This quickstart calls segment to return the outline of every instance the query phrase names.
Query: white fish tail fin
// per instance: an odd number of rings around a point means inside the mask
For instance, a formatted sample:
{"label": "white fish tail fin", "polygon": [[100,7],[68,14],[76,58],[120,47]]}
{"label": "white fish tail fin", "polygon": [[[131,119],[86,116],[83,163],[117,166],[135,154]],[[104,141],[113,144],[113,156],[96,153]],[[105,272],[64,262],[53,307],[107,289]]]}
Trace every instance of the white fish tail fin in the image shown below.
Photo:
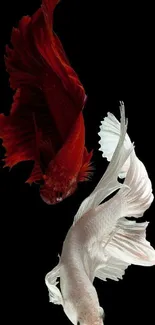
{"label": "white fish tail fin", "polygon": [[[106,158],[110,162],[113,156],[115,150],[119,141],[120,136],[121,132],[121,127],[120,123],[112,113],[108,112],[107,116],[104,119],[101,123],[99,135],[101,139],[100,140],[99,142],[100,146],[99,150],[102,151],[102,156]],[[119,175],[120,178],[125,178],[125,177],[130,165],[130,156],[126,161],[122,167],[120,172]],[[131,148],[131,141],[127,133],[126,133],[124,141],[124,146],[127,150]],[[123,102],[120,102],[120,109],[124,111],[125,110]]]}
{"label": "white fish tail fin", "polygon": [[[127,174],[124,184],[126,184],[130,189],[125,188],[123,189],[123,193],[126,203],[126,211],[125,215],[129,217],[131,216],[138,217],[142,216],[145,211],[149,208],[154,198],[152,191],[152,185],[145,167],[143,163],[138,159],[134,151],[131,153],[130,160],[130,167]],[[120,193],[122,192],[121,190]]]}
{"label": "white fish tail fin", "polygon": [[148,241],[146,239],[146,229],[148,225],[148,222],[138,223],[135,221],[130,221],[122,217],[118,222],[116,231],[114,235],[105,247],[105,243],[103,243],[103,255],[106,254],[107,258],[107,262],[104,264],[101,263],[99,267],[96,269],[95,276],[102,280],[111,279],[117,281],[122,278],[128,266],[132,264],[144,266],[151,266],[155,265],[155,251]]}
{"label": "white fish tail fin", "polygon": [[60,262],[53,270],[48,273],[47,274],[45,278],[45,282],[47,286],[49,293],[49,301],[53,303],[54,304],[59,304],[63,305],[63,299],[60,291],[57,287],[58,282],[57,281],[60,275]]}

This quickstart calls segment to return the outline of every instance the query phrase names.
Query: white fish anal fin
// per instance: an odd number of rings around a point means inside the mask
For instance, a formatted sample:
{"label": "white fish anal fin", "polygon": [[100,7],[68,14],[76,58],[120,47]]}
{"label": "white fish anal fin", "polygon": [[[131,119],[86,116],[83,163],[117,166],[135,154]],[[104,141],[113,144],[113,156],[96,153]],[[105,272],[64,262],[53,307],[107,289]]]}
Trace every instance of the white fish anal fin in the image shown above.
{"label": "white fish anal fin", "polygon": [[[119,129],[119,133],[116,131],[116,137],[115,146],[113,146],[113,155],[111,151],[112,158],[110,163],[107,168],[103,176],[90,196],[85,199],[80,206],[74,219],[74,225],[83,214],[87,212],[91,209],[96,207],[107,197],[115,191],[123,187],[127,187],[127,185],[122,184],[117,181],[118,177],[125,163],[128,159],[133,149],[133,146],[130,141],[126,142],[129,144],[126,146],[123,144],[127,136],[126,133],[127,128],[127,124],[125,120],[125,111],[124,104],[121,103],[120,112],[121,110],[121,125],[117,120],[112,114],[109,116],[113,116],[112,127],[108,132],[113,132],[113,128],[116,123],[116,130],[120,125]],[[107,146],[109,145],[108,142],[108,137],[107,140]]]}
{"label": "white fish anal fin", "polygon": [[48,273],[47,274],[45,278],[45,282],[47,286],[49,293],[49,300],[54,304],[63,305],[63,300],[62,295],[60,291],[57,287],[58,282],[57,281],[60,275],[60,264],[58,264],[53,270]]}
{"label": "white fish anal fin", "polygon": [[106,281],[106,279],[111,279],[117,281],[122,278],[124,274],[127,267],[132,264],[144,266],[151,266],[155,265],[155,251],[148,241],[146,239],[146,229],[148,225],[148,222],[138,223],[135,221],[130,221],[124,218],[121,218],[118,223],[118,227],[113,237],[109,236],[111,237],[107,244],[103,243],[103,259],[105,253],[107,257],[107,262],[102,267],[102,259],[96,270],[94,275],[102,280]]}

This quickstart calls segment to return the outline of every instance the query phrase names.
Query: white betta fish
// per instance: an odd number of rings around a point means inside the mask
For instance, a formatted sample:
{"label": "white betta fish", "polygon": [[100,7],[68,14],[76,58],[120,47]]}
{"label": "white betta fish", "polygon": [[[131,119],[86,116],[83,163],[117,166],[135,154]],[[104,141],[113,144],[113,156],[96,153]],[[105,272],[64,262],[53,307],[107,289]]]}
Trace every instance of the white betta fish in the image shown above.
{"label": "white betta fish", "polygon": [[[127,127],[125,116],[124,104],[121,101],[121,124],[110,112],[102,122],[99,134],[101,138],[100,143],[103,154],[110,162],[106,171],[91,195],[84,200],[75,216],[73,224],[69,230],[63,245],[62,253],[58,264],[53,270],[46,275],[45,281],[49,291],[50,301],[56,304],[62,304],[65,313],[74,325],[102,325],[104,321],[104,310],[100,307],[97,293],[93,284],[94,277],[97,277],[102,280],[111,279],[118,281],[124,275],[125,271],[130,264],[149,266],[155,265],[155,251],[146,239],[146,229],[149,222],[136,223],[136,221],[130,221],[125,217],[131,217],[140,218],[149,207],[153,200],[152,188],[151,183],[144,165],[137,157],[132,143],[126,133]],[[117,190],[116,194],[106,202],[102,203],[104,199]],[[57,286],[57,279],[60,278],[60,291]],[[118,177],[125,179],[123,184],[118,181]]]}

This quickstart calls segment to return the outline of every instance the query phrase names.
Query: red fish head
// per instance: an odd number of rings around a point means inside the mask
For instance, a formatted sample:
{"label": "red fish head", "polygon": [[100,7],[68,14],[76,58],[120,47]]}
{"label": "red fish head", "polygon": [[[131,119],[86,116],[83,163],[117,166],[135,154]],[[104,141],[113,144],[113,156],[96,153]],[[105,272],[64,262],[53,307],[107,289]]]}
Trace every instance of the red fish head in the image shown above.
{"label": "red fish head", "polygon": [[[78,183],[88,180],[92,173],[92,167],[90,163],[92,156],[93,152],[88,153],[86,148],[84,148],[82,157],[78,163],[78,165],[74,163],[78,161],[78,159],[72,160],[70,156],[65,161],[66,156],[63,155],[63,160],[61,156],[63,149],[57,157],[58,159],[53,160],[49,165],[46,175],[43,176],[44,180],[44,184],[40,187],[40,193],[41,197],[45,203],[50,204],[55,204],[60,202],[74,193],[77,188]],[[76,157],[73,155],[74,159]]]}
{"label": "red fish head", "polygon": [[50,174],[51,175],[44,176],[44,184],[40,189],[40,195],[41,197],[45,203],[50,205],[59,203],[62,201],[66,198],[73,194],[77,187],[77,176],[75,175],[69,175],[69,172],[62,166],[60,166],[56,165],[58,166],[53,166],[53,168]]}

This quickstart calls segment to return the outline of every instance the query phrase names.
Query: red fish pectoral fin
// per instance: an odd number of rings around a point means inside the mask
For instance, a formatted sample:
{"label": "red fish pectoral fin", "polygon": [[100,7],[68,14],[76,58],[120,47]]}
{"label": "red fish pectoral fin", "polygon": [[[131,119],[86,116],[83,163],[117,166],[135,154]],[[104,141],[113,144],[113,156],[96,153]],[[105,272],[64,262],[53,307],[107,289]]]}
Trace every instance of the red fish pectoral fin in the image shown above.
{"label": "red fish pectoral fin", "polygon": [[91,163],[90,161],[92,157],[93,153],[93,149],[89,154],[88,152],[86,148],[86,147],[84,148],[83,161],[82,166],[79,173],[78,177],[78,181],[84,181],[88,180],[91,175],[92,175],[93,167],[92,168]]}
{"label": "red fish pectoral fin", "polygon": [[42,171],[40,167],[40,164],[37,162],[35,162],[33,169],[30,176],[26,182],[27,183],[31,185],[33,182],[36,182],[44,179]]}

